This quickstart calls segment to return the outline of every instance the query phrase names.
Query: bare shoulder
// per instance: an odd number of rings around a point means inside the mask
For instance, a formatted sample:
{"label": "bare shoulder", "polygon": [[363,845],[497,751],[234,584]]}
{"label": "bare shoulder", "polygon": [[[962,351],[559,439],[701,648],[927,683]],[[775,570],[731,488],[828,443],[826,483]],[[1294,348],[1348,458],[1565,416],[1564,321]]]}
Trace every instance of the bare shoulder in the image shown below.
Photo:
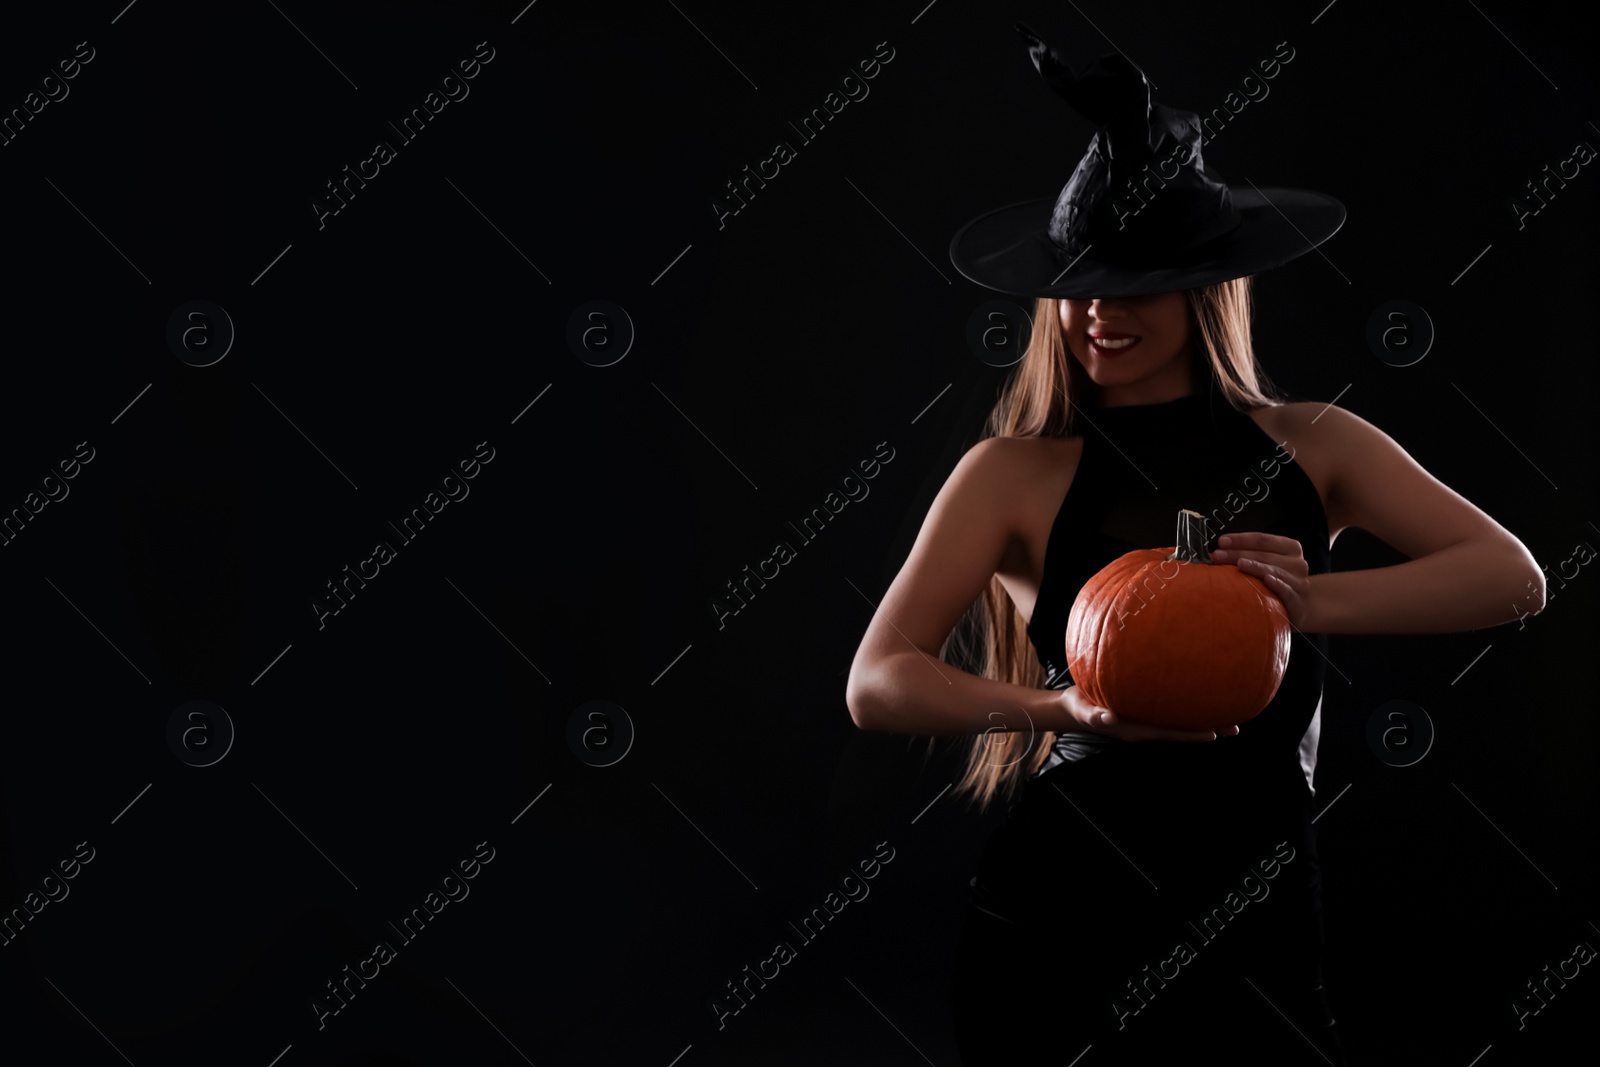
{"label": "bare shoulder", "polygon": [[1316,479],[1320,470],[1331,480],[1332,504],[1328,509],[1330,534],[1349,527],[1365,530],[1412,560],[1473,538],[1515,542],[1515,538],[1483,511],[1427,471],[1394,437],[1356,414],[1332,404],[1284,404],[1255,413],[1259,425],[1295,449],[1292,459]]}
{"label": "bare shoulder", "polygon": [[1403,451],[1387,434],[1358,415],[1335,404],[1311,401],[1269,404],[1250,412],[1252,418],[1313,481],[1323,502],[1330,530],[1335,535],[1353,520],[1346,507],[1352,474]]}
{"label": "bare shoulder", "polygon": [[1312,460],[1326,457],[1330,461],[1350,448],[1393,446],[1392,440],[1377,427],[1352,412],[1330,403],[1310,401],[1268,404],[1249,413],[1260,427],[1276,441],[1288,444],[1286,450],[1310,449],[1314,454]]}
{"label": "bare shoulder", "polygon": [[1081,445],[1081,437],[1062,438],[1054,437],[995,436],[983,439],[969,450],[968,455],[991,476],[1012,481],[1031,480],[1041,469],[1058,465],[1063,457],[1074,454]]}
{"label": "bare shoulder", "polygon": [[1032,529],[1041,506],[1051,511],[1058,504],[1075,472],[1082,447],[1082,437],[1041,437],[999,436],[983,439],[969,449],[950,476],[951,482],[958,483],[962,503],[981,504],[1003,519],[1012,535]]}
{"label": "bare shoulder", "polygon": [[1268,404],[1250,411],[1250,416],[1273,438],[1281,442],[1291,434],[1304,435],[1321,422],[1318,416],[1333,409],[1332,405],[1314,402],[1288,402]]}
{"label": "bare shoulder", "polygon": [[1022,617],[1030,618],[1042,577],[1043,561],[1052,524],[1075,475],[1083,446],[1082,436],[1066,437],[992,437],[978,443],[961,462],[971,464],[973,480],[986,483],[980,498],[965,499],[987,510],[992,520],[999,524],[1005,547],[993,570]]}

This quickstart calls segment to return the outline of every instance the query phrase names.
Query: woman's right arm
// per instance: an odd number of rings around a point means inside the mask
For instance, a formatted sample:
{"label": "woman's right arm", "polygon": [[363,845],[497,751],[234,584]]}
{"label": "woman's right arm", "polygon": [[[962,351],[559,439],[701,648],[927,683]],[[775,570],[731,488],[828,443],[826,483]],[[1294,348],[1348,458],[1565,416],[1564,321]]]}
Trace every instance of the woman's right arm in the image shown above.
{"label": "woman's right arm", "polygon": [[1102,733],[1126,739],[1212,740],[1216,734],[1169,731],[1122,721],[1084,700],[1077,686],[1059,692],[988,679],[957,669],[940,659],[940,650],[952,629],[995,574],[1019,527],[1019,502],[1025,500],[1029,467],[1020,451],[1027,443],[1007,438],[987,438],[965,453],[936,497],[908,557],[878,605],[851,665],[845,698],[854,722],[860,729],[919,735],[963,735],[992,730]]}

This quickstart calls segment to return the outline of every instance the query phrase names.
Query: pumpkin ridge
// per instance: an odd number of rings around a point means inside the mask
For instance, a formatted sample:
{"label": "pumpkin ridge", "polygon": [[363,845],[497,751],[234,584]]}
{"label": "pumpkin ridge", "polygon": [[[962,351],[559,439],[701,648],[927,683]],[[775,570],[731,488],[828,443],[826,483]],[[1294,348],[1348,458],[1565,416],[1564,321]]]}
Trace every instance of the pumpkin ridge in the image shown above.
{"label": "pumpkin ridge", "polygon": [[[1179,515],[1178,544],[1171,548],[1135,549],[1108,563],[1081,588],[1069,616],[1065,650],[1074,681],[1091,701],[1131,720],[1186,730],[1215,730],[1247,721],[1259,714],[1276,695],[1288,663],[1290,628],[1283,604],[1260,579],[1209,559],[1202,514],[1185,508]],[[1164,563],[1176,560],[1178,568],[1168,576]]]}

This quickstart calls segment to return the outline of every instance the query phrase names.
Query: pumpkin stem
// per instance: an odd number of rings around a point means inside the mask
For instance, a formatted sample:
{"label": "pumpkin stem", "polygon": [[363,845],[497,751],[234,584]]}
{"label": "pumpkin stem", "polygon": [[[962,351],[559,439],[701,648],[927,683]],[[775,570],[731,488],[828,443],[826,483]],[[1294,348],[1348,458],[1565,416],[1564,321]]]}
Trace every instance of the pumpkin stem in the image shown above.
{"label": "pumpkin stem", "polygon": [[1205,516],[1188,508],[1179,511],[1176,544],[1173,554],[1167,558],[1183,562],[1208,564],[1212,563],[1206,544]]}

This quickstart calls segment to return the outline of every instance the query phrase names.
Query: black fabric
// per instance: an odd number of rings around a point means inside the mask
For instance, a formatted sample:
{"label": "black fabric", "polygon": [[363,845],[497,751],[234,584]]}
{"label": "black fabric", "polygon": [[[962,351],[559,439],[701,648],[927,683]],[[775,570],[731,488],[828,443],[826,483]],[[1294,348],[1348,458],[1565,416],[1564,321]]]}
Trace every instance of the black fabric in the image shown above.
{"label": "black fabric", "polygon": [[[1326,639],[1296,632],[1284,680],[1272,702],[1236,736],[1209,742],[1123,742],[1096,735],[1062,734],[1051,765],[1031,778],[980,857],[959,946],[953,994],[955,1033],[965,1064],[1018,1063],[1044,1033],[1064,1063],[1092,1043],[1094,1064],[1151,1062],[1178,1052],[1216,1051],[1233,1063],[1343,1063],[1321,979],[1321,912],[1311,799],[1299,749],[1321,698]],[[1065,624],[1078,589],[1101,568],[1127,551],[1173,544],[1179,509],[1189,508],[1214,518],[1210,533],[1265,531],[1298,539],[1313,574],[1329,570],[1326,521],[1316,487],[1279,444],[1211,388],[1167,403],[1079,411],[1085,442],[1079,466],[1051,530],[1039,594],[1028,632],[1056,690],[1071,685],[1063,648]]]}
{"label": "black fabric", "polygon": [[1206,171],[1201,152],[1204,139],[1198,114],[1152,103],[1146,76],[1125,57],[1112,52],[1079,65],[1021,22],[1016,25],[1042,81],[1099,129],[1056,198],[1008,206],[971,219],[952,239],[948,253],[960,273],[981,285],[1009,294],[1083,299],[1167,292],[1233,279],[1282,265],[1331,237],[1341,227],[1347,211],[1336,199],[1310,190],[1227,186]]}

